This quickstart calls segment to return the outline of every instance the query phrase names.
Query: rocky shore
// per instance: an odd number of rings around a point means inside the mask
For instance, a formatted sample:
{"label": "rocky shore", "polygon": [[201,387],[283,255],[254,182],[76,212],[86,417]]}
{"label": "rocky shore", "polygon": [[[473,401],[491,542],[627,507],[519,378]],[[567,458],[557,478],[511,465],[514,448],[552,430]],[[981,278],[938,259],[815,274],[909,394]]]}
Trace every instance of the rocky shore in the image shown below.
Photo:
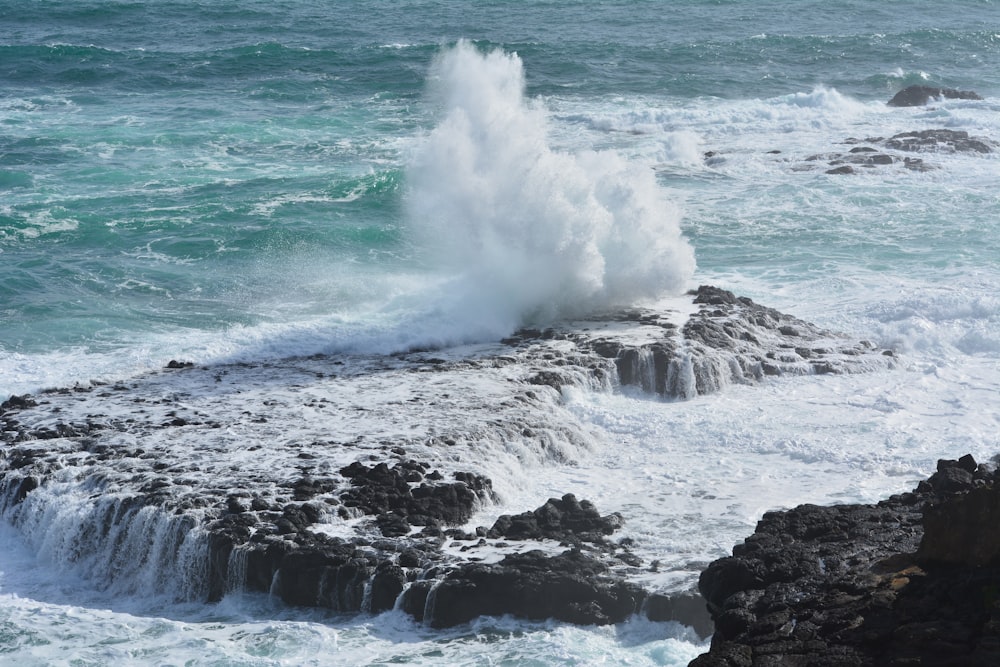
{"label": "rocky shore", "polygon": [[373,614],[397,607],[434,628],[455,625],[483,615],[508,614],[586,624],[614,623],[640,612],[655,620],[680,620],[707,635],[712,629],[702,602],[689,592],[651,590],[640,582],[658,564],[638,556],[632,539],[615,537],[628,516],[601,513],[592,503],[571,494],[539,500],[535,510],[475,523],[498,503],[497,478],[488,477],[480,463],[537,457],[539,465],[563,465],[581,450],[579,424],[556,420],[563,390],[572,385],[598,391],[642,391],[672,400],[715,391],[729,384],[763,382],[770,376],[863,372],[893,366],[894,355],[713,287],[703,287],[664,309],[631,310],[541,330],[523,330],[501,343],[454,350],[424,350],[383,357],[316,357],[202,367],[174,360],[161,371],[115,384],[94,383],[10,398],[0,406],[0,515],[105,589],[170,593],[185,599],[212,601],[236,590],[267,592],[288,604]]}
{"label": "rocky shore", "polygon": [[[925,172],[940,168],[933,159],[936,155],[962,153],[973,155],[988,155],[997,151],[997,143],[992,138],[970,135],[967,131],[944,128],[933,128],[899,133],[891,136],[849,137],[827,151],[800,157],[786,155],[785,151],[777,148],[768,152],[773,159],[788,163],[793,172],[816,172],[820,170],[826,175],[856,175],[879,169],[899,169],[915,172]],[[886,105],[893,107],[917,107],[927,105],[937,100],[958,100],[981,101],[982,97],[976,92],[926,86],[910,86],[898,92]],[[707,165],[718,165],[726,160],[725,152],[714,150],[703,154]]]}
{"label": "rocky shore", "polygon": [[966,455],[958,460],[940,460],[937,472],[911,492],[897,495],[875,505],[801,506],[788,511],[767,513],[753,534],[733,549],[733,556],[715,561],[703,573],[698,584],[716,625],[710,652],[690,663],[695,667],[949,665],[1000,665],[1000,474]]}

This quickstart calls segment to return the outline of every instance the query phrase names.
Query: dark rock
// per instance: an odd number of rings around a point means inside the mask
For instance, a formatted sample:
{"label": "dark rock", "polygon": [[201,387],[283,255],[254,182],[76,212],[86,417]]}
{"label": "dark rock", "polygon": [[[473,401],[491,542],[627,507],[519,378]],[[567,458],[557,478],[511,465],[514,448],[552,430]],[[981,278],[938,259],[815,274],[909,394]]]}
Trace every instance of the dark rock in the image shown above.
{"label": "dark rock", "polygon": [[232,495],[227,498],[227,511],[236,514],[247,512],[249,508],[243,503],[242,499]]}
{"label": "dark rock", "polygon": [[412,568],[420,567],[422,560],[419,552],[414,549],[405,549],[399,556],[398,563],[401,567]]}
{"label": "dark rock", "polygon": [[576,624],[599,625],[619,622],[638,611],[646,594],[638,587],[606,575],[606,567],[597,560],[578,551],[568,551],[550,558],[538,550],[509,556],[496,565],[472,564],[464,565],[451,572],[434,588],[427,606],[425,621],[438,628],[449,627],[470,621],[478,616],[497,616],[506,614],[529,619],[551,618]]}
{"label": "dark rock", "polygon": [[[400,462],[391,468],[383,462],[369,468],[358,461],[340,470],[342,475],[352,480],[352,486],[341,494],[340,498],[345,506],[357,508],[366,514],[377,515],[377,524],[385,536],[397,537],[407,534],[411,524],[435,528],[436,524],[455,525],[468,521],[479,502],[492,498],[492,484],[489,479],[473,473],[461,472],[455,473],[455,483],[437,483],[443,476],[432,473],[421,476],[428,466],[414,462]],[[429,479],[415,487],[407,480]]]}
{"label": "dark rock", "polygon": [[37,402],[32,399],[29,395],[26,394],[21,396],[16,395],[12,395],[2,403],[0,403],[0,416],[10,411],[23,409],[37,406]]}
{"label": "dark rock", "polygon": [[39,480],[31,475],[20,480],[13,495],[13,502],[16,504],[22,502],[30,492],[38,488],[39,484]]}
{"label": "dark rock", "polygon": [[808,506],[764,514],[754,534],[733,549],[733,556],[713,562],[702,574],[699,586],[716,625],[710,652],[690,663],[697,666],[786,664],[791,665],[1000,665],[1000,560],[1000,498],[996,475],[966,456],[957,461],[939,461],[938,471],[912,493],[900,494],[874,505]]}
{"label": "dark rock", "polygon": [[602,517],[590,501],[578,501],[573,494],[566,494],[560,499],[549,499],[544,505],[533,511],[514,516],[502,515],[488,532],[489,537],[516,540],[539,539],[549,539],[567,543],[592,542],[601,542],[624,524],[620,514],[615,513]]}
{"label": "dark rock", "polygon": [[387,537],[398,537],[408,535],[411,531],[411,526],[406,517],[391,513],[385,513],[377,516],[376,522],[382,534]]}
{"label": "dark rock", "polygon": [[425,612],[429,595],[436,582],[428,580],[419,580],[414,582],[404,591],[401,604],[401,609],[406,613],[413,617],[417,622],[423,622],[425,618]]}
{"label": "dark rock", "polygon": [[703,285],[691,293],[695,297],[693,301],[696,304],[721,305],[736,305],[738,302],[736,296],[732,292],[712,286]]}
{"label": "dark rock", "polygon": [[[670,339],[663,342],[623,348],[615,360],[620,383],[639,387],[665,396],[686,398],[716,391],[730,383],[755,383],[768,375],[852,372],[853,368],[875,367],[884,364],[887,357],[878,353],[869,343],[844,341],[843,346],[818,348],[813,342],[842,338],[836,334],[775,310],[758,305],[749,299],[712,286],[702,286],[693,293],[695,303],[702,307],[683,325],[679,345]],[[797,348],[809,346],[812,365],[792,351]],[[684,355],[677,354],[683,347]]]}
{"label": "dark rock", "polygon": [[377,613],[393,609],[396,600],[403,590],[406,583],[406,578],[402,569],[388,562],[381,562],[377,568],[371,583],[370,612]]}
{"label": "dark rock", "polygon": [[844,165],[826,171],[825,174],[838,175],[847,175],[854,174],[855,172],[854,168],[849,165]]}
{"label": "dark rock", "polygon": [[700,637],[709,637],[714,631],[714,624],[707,610],[704,598],[695,591],[688,591],[669,595],[661,594],[652,594],[646,600],[643,611],[647,618],[657,622],[674,621],[693,628]]}
{"label": "dark rock", "polygon": [[164,368],[171,369],[177,369],[190,368],[194,366],[193,362],[183,362],[175,360],[170,360]]}
{"label": "dark rock", "polygon": [[572,381],[562,374],[554,371],[543,371],[534,374],[526,380],[531,384],[549,386],[560,391],[563,386],[572,385]]}
{"label": "dark rock", "polygon": [[982,100],[983,98],[975,92],[918,85],[912,85],[898,92],[887,104],[896,107],[924,106],[931,100],[940,98],[953,99]]}
{"label": "dark rock", "polygon": [[[924,515],[924,533],[916,558],[922,563],[941,563],[976,568],[991,566],[1000,566],[1000,510],[1000,485],[996,484],[974,488],[969,485],[962,487],[947,487],[955,491],[967,491],[926,508]],[[966,469],[950,468],[951,472],[957,470],[971,476]]]}
{"label": "dark rock", "polygon": [[319,479],[303,478],[296,481],[292,487],[292,491],[294,499],[300,501],[310,500],[318,495],[329,493],[335,489],[337,485],[333,480],[327,479]]}
{"label": "dark rock", "polygon": [[932,129],[928,130],[908,132],[895,135],[885,141],[885,147],[909,152],[930,151],[989,153],[993,151],[993,144],[987,140],[970,137],[969,132],[944,129]]}
{"label": "dark rock", "polygon": [[[967,132],[947,129],[931,129],[897,134],[889,138],[873,137],[865,139],[866,143],[883,145],[887,152],[881,152],[873,146],[855,146],[846,153],[836,152],[811,155],[805,158],[804,163],[792,167],[796,171],[812,171],[818,167],[817,162],[826,162],[829,167],[824,173],[834,175],[859,174],[859,168],[873,169],[898,164],[909,170],[924,172],[935,168],[921,159],[898,153],[929,152],[947,153],[954,152],[981,153],[993,153],[997,143],[985,138],[971,137]],[[846,139],[847,144],[858,143],[858,139]]]}

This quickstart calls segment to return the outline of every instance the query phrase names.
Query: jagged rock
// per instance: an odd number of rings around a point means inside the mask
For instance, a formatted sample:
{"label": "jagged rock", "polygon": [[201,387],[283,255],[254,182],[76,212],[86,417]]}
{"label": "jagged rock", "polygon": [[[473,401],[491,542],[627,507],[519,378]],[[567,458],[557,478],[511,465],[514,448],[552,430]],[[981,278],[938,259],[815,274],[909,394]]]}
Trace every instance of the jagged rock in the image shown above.
{"label": "jagged rock", "polygon": [[489,538],[504,538],[514,540],[537,539],[549,539],[568,543],[591,542],[599,542],[622,526],[624,521],[620,514],[615,513],[602,517],[592,503],[586,500],[578,501],[573,494],[566,494],[560,499],[549,499],[544,505],[533,511],[514,516],[506,515],[499,517],[488,533]]}
{"label": "jagged rock", "polygon": [[377,523],[386,537],[397,537],[409,533],[409,525],[458,525],[468,520],[478,503],[492,498],[492,484],[489,479],[472,473],[455,473],[455,483],[423,483],[413,487],[408,480],[419,481],[428,466],[413,462],[402,462],[390,468],[385,462],[369,467],[359,462],[355,462],[339,471],[352,481],[352,487],[341,494],[341,503],[378,517]]}
{"label": "jagged rock", "polygon": [[694,667],[779,664],[800,665],[1000,665],[1000,569],[998,565],[1000,503],[995,489],[997,475],[966,456],[958,461],[940,461],[938,471],[912,493],[900,494],[875,505],[805,506],[764,515],[752,536],[733,549],[733,556],[715,561],[704,571],[698,584],[716,625],[710,652],[691,663]]}
{"label": "jagged rock", "polygon": [[924,106],[931,100],[940,98],[951,99],[983,100],[981,96],[972,91],[962,91],[954,89],[933,87],[920,85],[914,85],[901,90],[888,101],[888,106],[901,107]]}

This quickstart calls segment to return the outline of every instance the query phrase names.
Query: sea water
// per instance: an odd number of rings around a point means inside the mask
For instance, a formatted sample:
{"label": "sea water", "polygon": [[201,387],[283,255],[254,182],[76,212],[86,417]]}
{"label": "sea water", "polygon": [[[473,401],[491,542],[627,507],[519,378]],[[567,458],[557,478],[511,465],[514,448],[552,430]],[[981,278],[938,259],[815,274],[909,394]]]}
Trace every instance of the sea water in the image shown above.
{"label": "sea water", "polygon": [[[871,501],[911,487],[942,457],[997,454],[1000,377],[999,163],[995,153],[934,152],[918,155],[931,169],[916,172],[896,163],[834,176],[813,156],[845,152],[871,139],[938,127],[1000,141],[1000,39],[995,2],[607,2],[322,2],[314,1],[0,2],[0,398],[50,387],[127,379],[177,358],[202,364],[325,353],[386,354],[403,349],[496,341],[522,324],[540,324],[614,305],[650,302],[708,282],[820,324],[896,350],[899,368],[863,376],[778,378],[677,403],[629,393],[567,390],[560,411],[533,417],[576,427],[588,437],[561,462],[526,459],[517,475],[496,463],[480,463],[504,493],[487,515],[531,509],[569,491],[627,517],[624,533],[661,566],[647,585],[667,590],[691,587],[700,568],[748,534],[764,511],[796,504]],[[705,643],[684,626],[636,620],[603,629],[487,618],[449,631],[430,631],[397,612],[359,618],[283,608],[265,596],[230,595],[219,604],[179,603],[143,593],[115,594],[4,523],[0,533],[0,663],[23,665],[372,665],[377,664],[682,665],[703,649]],[[884,102],[911,83],[976,90],[985,100],[937,100],[924,108],[890,108]]]}

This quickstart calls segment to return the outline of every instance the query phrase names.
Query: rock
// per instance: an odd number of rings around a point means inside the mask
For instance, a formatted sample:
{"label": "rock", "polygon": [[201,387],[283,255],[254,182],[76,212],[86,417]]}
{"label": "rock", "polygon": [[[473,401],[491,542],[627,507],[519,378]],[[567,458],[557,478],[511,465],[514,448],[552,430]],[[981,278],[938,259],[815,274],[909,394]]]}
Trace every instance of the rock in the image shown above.
{"label": "rock", "polygon": [[[649,342],[627,344],[602,336],[579,341],[578,345],[602,359],[613,358],[619,383],[671,398],[687,398],[717,391],[730,384],[752,384],[769,375],[855,372],[864,368],[885,367],[888,359],[863,341],[852,341],[791,316],[759,305],[749,299],[713,286],[702,286],[690,293],[699,308],[678,331],[674,323],[664,322],[648,313],[638,312],[632,317],[645,329],[659,329],[659,335],[651,335]],[[804,350],[812,363],[795,351]]]}
{"label": "rock", "polygon": [[0,403],[0,416],[10,411],[28,408],[37,406],[37,402],[32,399],[28,394],[20,396],[16,395],[12,395],[2,403]]}
{"label": "rock", "polygon": [[574,544],[581,542],[601,542],[624,524],[620,514],[615,513],[602,517],[589,501],[578,501],[573,494],[566,494],[560,499],[549,499],[546,504],[533,511],[514,516],[502,515],[488,532],[490,538],[504,538],[514,540],[539,539],[549,539]]}
{"label": "rock", "polygon": [[855,146],[845,153],[840,151],[811,155],[804,159],[804,163],[793,166],[793,171],[813,171],[825,163],[829,168],[824,173],[834,175],[845,175],[861,173],[863,169],[874,169],[899,165],[907,170],[925,172],[935,168],[920,158],[913,157],[904,153],[925,152],[949,153],[957,152],[989,154],[996,150],[996,143],[988,138],[970,136],[967,132],[947,129],[930,129],[896,134],[888,139],[881,137],[870,137],[863,140],[849,138],[843,143],[852,144],[862,142],[869,145]]}
{"label": "rock", "polygon": [[489,479],[472,473],[458,472],[454,483],[437,483],[423,482],[414,487],[408,480],[434,479],[433,475],[421,476],[428,466],[411,461],[399,463],[390,468],[385,462],[369,467],[357,461],[339,471],[351,480],[352,486],[339,496],[345,506],[360,509],[363,513],[377,516],[377,524],[386,537],[398,537],[409,533],[409,525],[426,525],[434,524],[457,525],[468,521],[479,502],[492,498],[492,484]]}
{"label": "rock", "polygon": [[801,506],[788,511],[764,514],[754,534],[733,549],[733,556],[715,561],[702,574],[699,585],[716,626],[710,651],[690,664],[701,667],[744,665],[985,665],[1000,664],[1000,540],[1000,489],[997,475],[966,456],[957,461],[939,461],[939,470],[912,493],[900,494],[875,505]]}
{"label": "rock", "polygon": [[547,556],[539,550],[508,556],[496,565],[472,564],[464,565],[449,573],[431,592],[424,621],[437,628],[449,627],[470,621],[478,616],[497,616],[508,614],[521,618],[541,620],[549,618],[584,625],[602,625],[619,622],[639,611],[645,595],[640,587],[606,575],[607,568],[597,560],[579,551],[574,550],[555,556]]}
{"label": "rock", "polygon": [[406,583],[406,577],[402,568],[385,561],[378,565],[371,583],[370,613],[378,613],[393,609],[397,598],[402,592]]}
{"label": "rock", "polygon": [[1000,510],[1000,485],[995,484],[972,488],[971,472],[960,470],[970,478],[970,483],[963,487],[953,485],[934,487],[941,490],[966,491],[929,506],[924,513],[924,535],[917,553],[917,561],[928,564],[939,563],[974,568],[1000,566]]}
{"label": "rock", "polygon": [[983,98],[975,92],[918,85],[912,85],[898,92],[887,104],[896,107],[924,106],[931,100],[940,98],[953,99],[982,100]]}
{"label": "rock", "polygon": [[704,598],[696,591],[686,591],[673,594],[651,594],[646,600],[643,611],[647,618],[656,622],[674,621],[693,628],[700,637],[705,638],[711,635],[714,631],[715,627],[711,617],[708,613]]}
{"label": "rock", "polygon": [[969,132],[944,129],[931,129],[929,130],[908,132],[895,135],[885,141],[884,145],[888,148],[910,152],[927,151],[962,152],[989,153],[993,151],[992,141],[970,137]]}

